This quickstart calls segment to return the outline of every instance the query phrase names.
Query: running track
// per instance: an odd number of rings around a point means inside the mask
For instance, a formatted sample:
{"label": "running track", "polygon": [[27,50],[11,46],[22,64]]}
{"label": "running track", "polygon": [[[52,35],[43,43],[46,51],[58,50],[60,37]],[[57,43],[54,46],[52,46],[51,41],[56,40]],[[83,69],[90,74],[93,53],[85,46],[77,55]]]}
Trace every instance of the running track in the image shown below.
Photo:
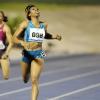
{"label": "running track", "polygon": [[[38,100],[100,100],[100,55],[94,54],[87,54],[89,55],[84,54],[86,55],[81,55],[67,56],[51,58],[47,58],[45,62],[44,72],[42,74],[40,80],[40,92]],[[6,81],[2,79],[1,69],[0,72],[0,100],[31,100],[31,83],[29,80],[28,84],[24,84],[22,81],[21,76],[21,72],[19,64],[19,61],[13,61],[15,62],[11,62],[11,72],[10,79]]]}

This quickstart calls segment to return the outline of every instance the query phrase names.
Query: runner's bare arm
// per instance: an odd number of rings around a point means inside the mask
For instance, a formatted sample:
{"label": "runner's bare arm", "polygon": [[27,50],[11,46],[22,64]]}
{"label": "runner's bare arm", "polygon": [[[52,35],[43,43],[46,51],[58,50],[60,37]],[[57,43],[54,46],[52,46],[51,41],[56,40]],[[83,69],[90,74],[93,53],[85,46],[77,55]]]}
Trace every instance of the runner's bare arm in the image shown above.
{"label": "runner's bare arm", "polygon": [[13,42],[19,44],[17,43],[22,44],[23,40],[22,40],[17,37],[21,34],[24,34],[22,33],[25,28],[27,27],[28,21],[26,20],[24,21],[20,24],[18,28],[15,32],[13,36]]}
{"label": "runner's bare arm", "polygon": [[5,53],[7,56],[9,54],[11,47],[12,49],[13,44],[11,31],[8,25],[5,25],[4,28],[5,34],[6,32],[6,37],[8,42],[8,46]]}
{"label": "runner's bare arm", "polygon": [[62,38],[60,34],[56,34],[52,33],[53,34],[49,33],[48,34],[47,27],[49,25],[45,24],[46,27],[45,34],[46,32],[45,39],[54,39],[61,40]]}

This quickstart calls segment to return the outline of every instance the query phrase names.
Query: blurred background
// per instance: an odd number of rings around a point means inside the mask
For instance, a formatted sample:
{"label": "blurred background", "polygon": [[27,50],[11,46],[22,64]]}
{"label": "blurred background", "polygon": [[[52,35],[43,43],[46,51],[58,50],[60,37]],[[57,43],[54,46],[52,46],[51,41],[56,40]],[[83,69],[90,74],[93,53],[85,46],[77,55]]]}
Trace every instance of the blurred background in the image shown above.
{"label": "blurred background", "polygon": [[[4,12],[8,17],[8,24],[11,28],[12,33],[13,35],[15,31],[19,24],[25,19],[26,19],[25,12],[25,7],[29,4],[31,3],[36,5],[40,10],[40,20],[45,22],[48,23],[48,32],[56,34],[56,33],[60,33],[62,35],[62,39],[61,41],[55,40],[45,40],[43,43],[43,49],[45,49],[47,53],[46,60],[44,66],[43,74],[41,75],[40,82],[40,86],[39,84],[40,90],[39,99],[37,100],[100,100],[100,0],[0,0],[0,10],[3,10]],[[2,73],[0,69],[0,100],[8,100],[9,97],[12,100],[31,100],[31,82],[27,83],[29,84],[24,84],[22,81],[20,65],[21,55],[22,49],[19,45],[14,45],[14,48],[11,50],[10,55],[11,62],[10,63],[11,68],[10,75],[10,79],[6,81],[2,79]]]}
{"label": "blurred background", "polygon": [[[36,5],[40,10],[41,14],[40,20],[45,21],[47,24],[48,22],[48,32],[55,33],[60,33],[62,36],[62,41],[52,40],[45,40],[43,44],[43,48],[51,55],[73,54],[88,53],[100,53],[100,48],[99,44],[100,40],[100,8],[99,3],[100,5],[100,0],[0,0],[0,10],[3,10],[8,17],[8,23],[10,26],[13,34],[16,29],[21,22],[22,21],[26,18],[24,10],[26,6],[26,5],[31,3]],[[16,51],[15,56],[17,57],[21,56],[19,52],[20,52],[20,49],[16,50],[16,47],[14,51],[14,48],[11,53]]]}

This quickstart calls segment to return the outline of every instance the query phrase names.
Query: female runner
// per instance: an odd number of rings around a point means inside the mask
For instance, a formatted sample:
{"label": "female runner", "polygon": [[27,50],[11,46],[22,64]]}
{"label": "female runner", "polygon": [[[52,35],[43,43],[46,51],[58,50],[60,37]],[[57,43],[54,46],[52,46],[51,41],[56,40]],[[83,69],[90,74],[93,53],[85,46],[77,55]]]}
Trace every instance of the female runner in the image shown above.
{"label": "female runner", "polygon": [[[5,16],[3,11],[0,11],[0,62],[2,70],[3,76],[4,79],[8,79],[9,77],[9,59],[8,55],[9,53],[13,43],[12,42],[12,37],[11,33],[10,28],[6,23],[7,21],[7,17]],[[8,45],[7,47],[7,43],[8,41]]]}
{"label": "female runner", "polygon": [[[20,24],[18,29],[16,31],[13,37],[15,43],[20,44],[22,45],[24,49],[22,54],[23,56],[21,63],[22,68],[22,72],[23,80],[26,84],[29,78],[29,76],[31,77],[32,87],[32,100],[37,100],[38,95],[39,91],[39,89],[38,84],[40,75],[43,68],[44,61],[43,57],[44,59],[45,54],[43,50],[42,49],[42,43],[45,38],[48,39],[56,39],[61,40],[61,36],[59,35],[54,36],[48,33],[47,32],[47,25],[39,20],[40,13],[38,8],[34,5],[29,5],[25,8],[25,12],[26,14],[27,20],[25,20]],[[24,40],[19,38],[19,36],[22,34],[24,34]]]}

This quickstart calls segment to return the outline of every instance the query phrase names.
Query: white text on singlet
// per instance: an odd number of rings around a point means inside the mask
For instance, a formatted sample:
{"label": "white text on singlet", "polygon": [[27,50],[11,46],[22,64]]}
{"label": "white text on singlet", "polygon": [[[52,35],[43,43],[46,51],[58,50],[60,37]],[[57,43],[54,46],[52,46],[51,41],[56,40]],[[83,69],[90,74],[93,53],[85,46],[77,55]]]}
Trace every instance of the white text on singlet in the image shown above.
{"label": "white text on singlet", "polygon": [[5,48],[5,46],[1,40],[0,41],[0,50],[6,49]]}
{"label": "white text on singlet", "polygon": [[29,38],[29,42],[30,41],[42,42],[43,41],[45,36],[45,32],[44,28],[40,29],[42,28],[30,28]]}

